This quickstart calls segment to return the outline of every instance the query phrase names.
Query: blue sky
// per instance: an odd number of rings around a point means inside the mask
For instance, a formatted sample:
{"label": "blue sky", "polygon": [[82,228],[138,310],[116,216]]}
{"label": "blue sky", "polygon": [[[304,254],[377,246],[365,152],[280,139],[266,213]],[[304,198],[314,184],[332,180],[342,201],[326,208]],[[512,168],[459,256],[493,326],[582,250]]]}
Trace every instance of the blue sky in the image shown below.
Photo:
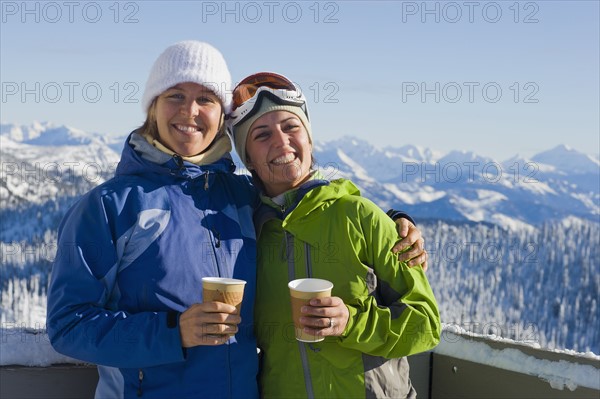
{"label": "blue sky", "polygon": [[166,46],[180,40],[195,39],[209,42],[221,50],[236,81],[253,72],[269,70],[285,74],[300,85],[308,98],[315,138],[326,141],[349,135],[366,140],[381,148],[412,144],[446,152],[454,149],[467,150],[502,161],[516,154],[528,157],[563,143],[583,152],[596,155],[600,152],[599,99],[599,1],[425,1],[339,1],[177,2],[155,1],[37,2],[3,1],[0,46],[1,122],[27,124],[35,120],[46,120],[104,134],[123,135],[141,124],[144,118],[139,102],[151,64]]}

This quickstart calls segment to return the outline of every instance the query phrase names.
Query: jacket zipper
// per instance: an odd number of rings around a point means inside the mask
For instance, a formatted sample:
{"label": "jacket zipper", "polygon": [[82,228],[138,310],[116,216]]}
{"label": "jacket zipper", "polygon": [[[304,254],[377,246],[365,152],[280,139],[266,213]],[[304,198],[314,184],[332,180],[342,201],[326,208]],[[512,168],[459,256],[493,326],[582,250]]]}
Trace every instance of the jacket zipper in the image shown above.
{"label": "jacket zipper", "polygon": [[[308,360],[308,356],[305,343],[298,341],[298,345],[304,377],[305,387],[308,399],[314,399],[314,393]],[[286,231],[284,229],[284,237],[286,242],[288,270],[288,278],[291,282],[295,277],[294,236]],[[311,273],[306,277],[312,277],[311,269],[308,263],[306,265],[307,273]],[[305,255],[310,256],[309,252]],[[308,246],[304,248],[307,250]]]}
{"label": "jacket zipper", "polygon": [[182,157],[178,154],[174,154],[173,157],[180,171],[185,169],[185,168]]}
{"label": "jacket zipper", "polygon": [[207,170],[205,173],[205,180],[204,189],[205,191],[208,190],[209,186],[209,173]]}
{"label": "jacket zipper", "polygon": [[215,248],[220,248],[221,243],[220,239],[220,235],[218,231],[215,229],[213,229],[212,232],[215,239]]}
{"label": "jacket zipper", "polygon": [[[175,161],[180,171],[184,170],[185,168],[184,162],[182,157],[178,154],[175,154],[172,156]],[[215,242],[214,248],[220,248],[221,244],[220,235],[216,229],[211,229]],[[205,191],[209,189],[209,170],[204,173],[205,182],[204,183],[204,189]],[[214,254],[218,277],[222,275],[219,265],[218,257],[215,251]],[[143,373],[140,369],[140,385],[143,378]],[[139,394],[141,392],[141,388],[138,391]]]}
{"label": "jacket zipper", "polygon": [[144,378],[144,374],[142,369],[139,369],[138,376],[139,383],[137,392],[137,396],[140,397],[143,395],[142,387],[142,383]]}

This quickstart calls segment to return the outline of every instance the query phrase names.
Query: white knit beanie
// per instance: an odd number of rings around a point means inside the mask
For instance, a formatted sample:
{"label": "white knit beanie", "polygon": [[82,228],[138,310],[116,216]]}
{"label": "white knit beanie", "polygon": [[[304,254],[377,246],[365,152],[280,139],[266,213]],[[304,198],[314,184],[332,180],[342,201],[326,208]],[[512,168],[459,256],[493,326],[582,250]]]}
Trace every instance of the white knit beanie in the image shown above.
{"label": "white knit beanie", "polygon": [[231,76],[226,63],[221,53],[215,48],[207,43],[191,40],[176,43],[168,47],[157,59],[153,65],[147,81],[141,103],[143,109],[147,113],[151,103],[156,97],[166,90],[180,83],[191,82],[205,86],[215,93],[222,102],[225,113],[229,112],[231,105]]}

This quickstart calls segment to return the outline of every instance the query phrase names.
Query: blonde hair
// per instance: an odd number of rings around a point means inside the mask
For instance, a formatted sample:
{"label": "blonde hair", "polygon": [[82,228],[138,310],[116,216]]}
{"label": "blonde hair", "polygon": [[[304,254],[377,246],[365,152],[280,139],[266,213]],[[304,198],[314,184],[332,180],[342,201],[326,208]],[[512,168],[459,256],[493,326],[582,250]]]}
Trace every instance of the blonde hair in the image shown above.
{"label": "blonde hair", "polygon": [[157,140],[159,139],[159,135],[156,117],[156,105],[158,97],[155,97],[152,101],[148,108],[146,119],[140,128],[138,129],[143,136],[148,136],[153,138]]}

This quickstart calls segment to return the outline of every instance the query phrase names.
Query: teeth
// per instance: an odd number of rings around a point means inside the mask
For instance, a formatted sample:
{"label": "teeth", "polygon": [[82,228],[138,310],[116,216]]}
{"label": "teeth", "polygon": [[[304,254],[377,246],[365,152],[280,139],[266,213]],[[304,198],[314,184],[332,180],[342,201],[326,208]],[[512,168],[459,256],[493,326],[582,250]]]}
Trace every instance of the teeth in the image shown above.
{"label": "teeth", "polygon": [[176,128],[181,131],[187,133],[193,133],[199,130],[197,127],[190,126],[184,125],[175,125]]}
{"label": "teeth", "polygon": [[287,164],[293,162],[296,158],[296,156],[292,153],[288,153],[288,154],[281,156],[273,160],[272,163],[276,165],[280,165]]}

